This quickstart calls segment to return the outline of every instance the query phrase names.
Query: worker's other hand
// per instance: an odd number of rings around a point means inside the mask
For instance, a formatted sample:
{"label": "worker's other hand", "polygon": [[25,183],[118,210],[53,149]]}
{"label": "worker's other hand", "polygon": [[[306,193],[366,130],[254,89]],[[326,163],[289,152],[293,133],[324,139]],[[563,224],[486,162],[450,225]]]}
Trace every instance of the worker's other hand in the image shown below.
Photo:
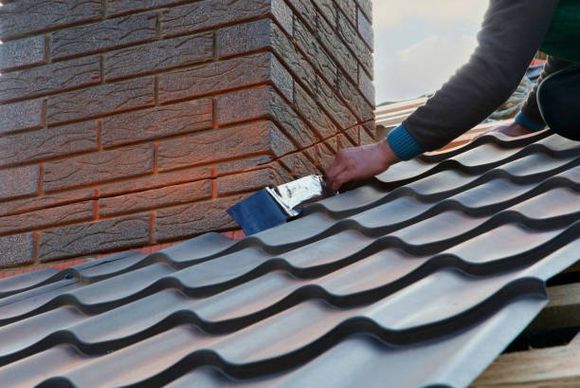
{"label": "worker's other hand", "polygon": [[384,172],[391,165],[397,162],[398,159],[391,149],[387,141],[382,141],[378,143],[340,150],[326,173],[327,183],[332,191],[337,191],[342,185],[355,180],[365,179]]}
{"label": "worker's other hand", "polygon": [[501,133],[510,137],[516,137],[526,135],[532,133],[530,130],[515,122],[511,123],[513,124],[500,126],[494,128],[489,132]]}

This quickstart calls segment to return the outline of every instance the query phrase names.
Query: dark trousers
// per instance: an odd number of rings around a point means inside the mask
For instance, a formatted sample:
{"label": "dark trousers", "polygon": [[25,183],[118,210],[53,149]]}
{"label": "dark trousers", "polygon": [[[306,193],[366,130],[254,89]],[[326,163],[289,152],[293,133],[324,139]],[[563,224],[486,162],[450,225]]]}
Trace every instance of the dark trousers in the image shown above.
{"label": "dark trousers", "polygon": [[537,93],[537,100],[540,111],[545,122],[553,131],[564,137],[578,141],[580,140],[580,65],[574,65],[554,73],[544,79],[539,86]]}

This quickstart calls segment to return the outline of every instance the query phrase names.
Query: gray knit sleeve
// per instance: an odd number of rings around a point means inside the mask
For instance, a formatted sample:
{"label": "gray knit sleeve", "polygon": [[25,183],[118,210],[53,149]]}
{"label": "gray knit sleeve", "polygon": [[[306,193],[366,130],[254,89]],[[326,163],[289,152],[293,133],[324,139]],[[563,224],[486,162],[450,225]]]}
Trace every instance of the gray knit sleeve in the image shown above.
{"label": "gray knit sleeve", "polygon": [[479,44],[469,60],[426,104],[404,121],[403,126],[425,151],[433,150],[443,146],[470,129],[486,118],[511,95],[518,85],[534,55],[540,46],[550,25],[558,0],[491,0],[478,37]]}

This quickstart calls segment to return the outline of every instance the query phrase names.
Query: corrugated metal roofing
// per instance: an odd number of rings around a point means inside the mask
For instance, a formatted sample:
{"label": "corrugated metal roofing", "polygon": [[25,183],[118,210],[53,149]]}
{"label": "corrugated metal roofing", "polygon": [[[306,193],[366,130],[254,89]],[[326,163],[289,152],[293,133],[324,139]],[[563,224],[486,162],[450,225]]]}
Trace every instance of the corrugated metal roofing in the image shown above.
{"label": "corrugated metal roofing", "polygon": [[547,302],[544,281],[580,259],[579,144],[545,133],[512,140],[500,135],[487,135],[460,149],[399,164],[361,187],[310,206],[302,218],[238,242],[210,233],[152,255],[129,253],[59,272],[44,271],[0,282],[0,380],[4,386],[40,384],[91,386],[129,385],[218,386],[254,384],[260,386],[413,386],[435,384],[462,386],[470,383],[526,326]]}

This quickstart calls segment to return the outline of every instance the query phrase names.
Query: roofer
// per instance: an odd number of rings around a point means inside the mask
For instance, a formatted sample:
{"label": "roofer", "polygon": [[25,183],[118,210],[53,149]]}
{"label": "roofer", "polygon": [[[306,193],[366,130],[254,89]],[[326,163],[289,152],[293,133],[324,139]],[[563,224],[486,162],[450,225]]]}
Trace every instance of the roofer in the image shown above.
{"label": "roofer", "polygon": [[467,64],[460,68],[427,103],[389,133],[386,140],[374,144],[341,150],[327,172],[327,182],[332,190],[337,190],[344,184],[354,180],[368,178],[384,171],[391,165],[401,160],[409,160],[425,152],[440,148],[481,122],[503,103],[517,88],[536,52],[541,50],[549,55],[545,68],[534,89],[512,124],[500,130],[508,135],[520,135],[544,129],[546,125],[561,136],[580,141],[580,0],[540,0],[532,2],[525,0],[491,0],[478,36],[479,44]]}

